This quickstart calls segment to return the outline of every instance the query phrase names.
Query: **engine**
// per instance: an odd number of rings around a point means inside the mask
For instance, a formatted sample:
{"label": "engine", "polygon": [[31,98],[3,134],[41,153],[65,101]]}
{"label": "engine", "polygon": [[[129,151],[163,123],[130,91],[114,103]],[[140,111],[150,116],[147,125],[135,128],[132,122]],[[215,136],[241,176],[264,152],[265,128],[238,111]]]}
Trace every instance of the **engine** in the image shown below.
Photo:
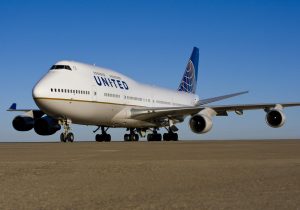
{"label": "engine", "polygon": [[205,133],[209,132],[211,129],[213,124],[211,118],[205,115],[198,114],[193,116],[192,116],[189,122],[190,127],[193,132],[198,134]]}
{"label": "engine", "polygon": [[266,120],[267,124],[271,127],[276,128],[283,126],[285,122],[285,116],[281,110],[273,109],[271,109],[271,110],[267,112],[266,116]]}
{"label": "engine", "polygon": [[51,135],[55,133],[59,130],[61,129],[61,127],[56,120],[48,116],[46,116],[36,120],[34,123],[34,129],[37,134],[45,136],[47,135]]}
{"label": "engine", "polygon": [[34,125],[34,120],[33,118],[29,116],[25,116],[24,114],[24,116],[20,115],[21,116],[16,116],[12,122],[13,127],[18,131],[28,131],[32,129]]}

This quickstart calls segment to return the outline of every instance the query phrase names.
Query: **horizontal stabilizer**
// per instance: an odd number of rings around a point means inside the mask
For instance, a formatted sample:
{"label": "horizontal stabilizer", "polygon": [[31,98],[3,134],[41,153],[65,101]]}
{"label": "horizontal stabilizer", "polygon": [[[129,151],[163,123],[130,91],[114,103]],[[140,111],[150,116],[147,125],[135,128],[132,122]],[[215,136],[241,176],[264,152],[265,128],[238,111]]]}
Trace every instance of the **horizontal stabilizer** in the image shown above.
{"label": "horizontal stabilizer", "polygon": [[18,104],[14,103],[9,107],[10,108],[6,110],[12,112],[23,112],[28,113],[28,112],[32,113],[35,118],[39,118],[43,116],[44,114],[44,112],[38,109],[17,109],[17,105]]}
{"label": "horizontal stabilizer", "polygon": [[17,104],[15,103],[13,103],[7,111],[15,111],[17,107]]}

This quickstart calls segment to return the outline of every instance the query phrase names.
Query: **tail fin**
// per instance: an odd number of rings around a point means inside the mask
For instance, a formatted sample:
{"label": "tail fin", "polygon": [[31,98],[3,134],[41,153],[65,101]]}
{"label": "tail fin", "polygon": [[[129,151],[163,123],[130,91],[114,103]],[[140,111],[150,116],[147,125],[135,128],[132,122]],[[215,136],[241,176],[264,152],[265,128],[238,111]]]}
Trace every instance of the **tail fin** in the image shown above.
{"label": "tail fin", "polygon": [[194,94],[196,91],[197,84],[198,70],[199,54],[199,50],[196,46],[195,48],[194,46],[193,51],[189,60],[186,68],[182,79],[180,84],[178,88],[178,91],[181,91]]}

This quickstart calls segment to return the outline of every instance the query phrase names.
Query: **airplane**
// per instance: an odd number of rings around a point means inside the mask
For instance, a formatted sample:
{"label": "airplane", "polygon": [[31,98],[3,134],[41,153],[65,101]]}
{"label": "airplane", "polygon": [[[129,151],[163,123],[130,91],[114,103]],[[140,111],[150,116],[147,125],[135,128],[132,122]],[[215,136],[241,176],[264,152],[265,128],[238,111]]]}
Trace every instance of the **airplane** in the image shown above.
{"label": "airplane", "polygon": [[[207,133],[212,129],[214,116],[228,116],[228,112],[234,112],[241,116],[245,110],[263,109],[266,113],[266,121],[269,126],[275,128],[283,126],[286,118],[283,112],[284,107],[300,106],[300,103],[276,103],[254,104],[222,105],[210,105],[210,103],[241,95],[249,92],[245,91],[206,99],[200,99],[196,92],[198,73],[199,49],[194,47],[177,90],[173,90],[142,84],[118,72],[104,68],[72,61],[60,61],[53,65],[50,69],[34,87],[32,91],[32,96],[39,109],[18,109],[15,102],[7,111],[16,111],[25,113],[15,117],[12,122],[13,127],[19,131],[28,131],[32,129],[39,135],[53,135],[63,127],[63,131],[60,136],[60,142],[74,142],[74,135],[71,131],[71,124],[90,125],[97,126],[95,133],[101,128],[101,134],[95,135],[95,140],[99,142],[111,142],[111,135],[107,133],[109,128],[126,128],[129,132],[124,135],[124,141],[138,141],[140,137],[147,137],[147,141],[178,141],[178,129],[175,125],[182,122],[190,115],[189,123],[190,129],[197,134]],[[167,132],[162,135],[157,131],[161,128],[165,128]]]}

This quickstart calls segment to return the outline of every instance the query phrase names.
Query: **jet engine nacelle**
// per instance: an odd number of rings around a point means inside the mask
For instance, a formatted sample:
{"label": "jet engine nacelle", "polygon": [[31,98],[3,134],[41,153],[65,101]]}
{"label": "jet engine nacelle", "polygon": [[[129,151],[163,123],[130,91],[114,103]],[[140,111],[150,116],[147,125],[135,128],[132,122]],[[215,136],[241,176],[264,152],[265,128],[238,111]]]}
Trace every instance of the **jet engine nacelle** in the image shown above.
{"label": "jet engine nacelle", "polygon": [[34,129],[37,134],[45,136],[47,135],[51,135],[55,133],[59,130],[61,129],[61,127],[56,120],[48,116],[46,116],[36,120],[34,124]]}
{"label": "jet engine nacelle", "polygon": [[212,128],[213,125],[212,120],[211,118],[205,115],[199,114],[192,116],[189,122],[190,127],[193,132],[199,134],[205,133],[209,132]]}
{"label": "jet engine nacelle", "polygon": [[269,126],[274,128],[278,128],[284,125],[286,117],[285,119],[285,117],[284,113],[280,110],[275,109],[271,109],[271,110],[267,112],[266,117],[266,121]]}
{"label": "jet engine nacelle", "polygon": [[32,117],[24,115],[18,115],[20,116],[16,116],[12,122],[13,127],[18,131],[28,131],[32,129],[34,125],[34,119]]}

